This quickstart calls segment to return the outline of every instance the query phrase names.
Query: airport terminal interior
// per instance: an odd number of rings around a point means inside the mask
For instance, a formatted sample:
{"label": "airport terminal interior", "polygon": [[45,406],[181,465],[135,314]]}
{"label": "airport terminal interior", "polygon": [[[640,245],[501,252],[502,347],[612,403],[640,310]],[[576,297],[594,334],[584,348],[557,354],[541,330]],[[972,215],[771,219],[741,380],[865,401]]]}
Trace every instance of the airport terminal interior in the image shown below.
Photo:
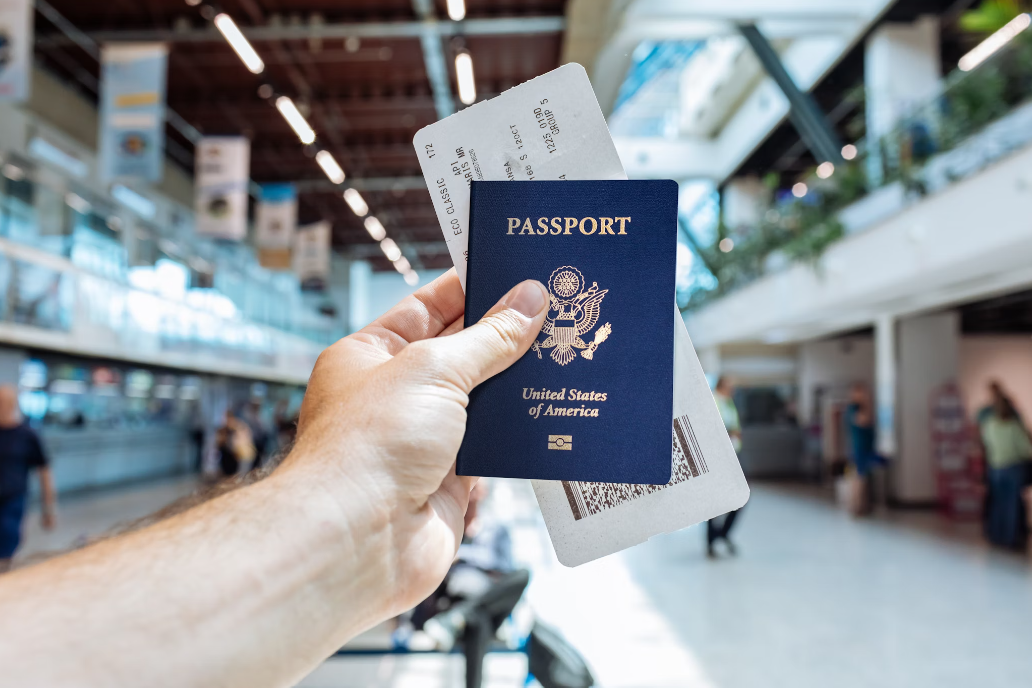
{"label": "airport terminal interior", "polygon": [[[490,540],[484,562],[459,561],[439,591],[416,609],[362,632],[296,684],[307,688],[773,688],[1032,686],[1032,3],[1027,0],[5,0],[0,2],[0,392],[11,391],[20,411],[18,426],[39,439],[25,485],[13,484],[12,425],[0,417],[0,522],[12,570],[89,545],[191,494],[271,470],[292,446],[307,385],[319,354],[453,267],[450,230],[412,137],[422,129],[569,63],[583,65],[628,178],[677,181],[676,284],[671,289],[752,493],[745,507],[575,567],[558,560],[530,480],[486,478],[475,488],[465,541]],[[499,587],[512,599],[479,642],[455,619]],[[462,562],[487,581],[462,592]]]}

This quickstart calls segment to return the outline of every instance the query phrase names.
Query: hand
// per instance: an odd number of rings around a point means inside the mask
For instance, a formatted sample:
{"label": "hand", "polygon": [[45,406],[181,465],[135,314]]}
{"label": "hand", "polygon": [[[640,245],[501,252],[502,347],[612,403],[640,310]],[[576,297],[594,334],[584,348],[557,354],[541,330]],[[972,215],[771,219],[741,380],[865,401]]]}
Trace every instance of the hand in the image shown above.
{"label": "hand", "polygon": [[363,562],[375,567],[385,607],[372,612],[384,618],[412,607],[435,590],[452,563],[463,532],[463,518],[475,478],[456,477],[454,463],[465,429],[468,395],[475,386],[511,365],[525,353],[538,335],[546,312],[547,290],[537,281],[526,281],[513,288],[480,322],[462,331],[464,297],[456,274],[452,271],[414,294],[368,327],[328,348],[317,361],[301,410],[296,447],[284,464],[283,471],[310,476],[310,483],[338,502],[349,531],[347,541],[355,543]]}
{"label": "hand", "polygon": [[54,529],[56,525],[56,517],[53,509],[49,507],[44,507],[41,516],[41,523],[43,530],[50,531]]}

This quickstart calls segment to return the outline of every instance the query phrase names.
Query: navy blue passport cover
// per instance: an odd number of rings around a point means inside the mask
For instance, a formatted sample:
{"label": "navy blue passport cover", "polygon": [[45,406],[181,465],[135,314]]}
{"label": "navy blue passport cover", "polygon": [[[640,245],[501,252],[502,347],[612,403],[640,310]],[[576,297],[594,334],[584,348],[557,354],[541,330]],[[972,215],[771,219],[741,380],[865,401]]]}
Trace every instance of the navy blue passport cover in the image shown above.
{"label": "navy blue passport cover", "polygon": [[671,420],[672,415],[675,275],[677,219],[677,184],[669,180],[599,181],[472,182],[465,320],[466,327],[478,321],[518,282],[536,278],[550,290],[549,316],[533,347],[513,366],[477,387],[470,396],[466,433],[456,461],[459,475],[666,485],[671,477]]}

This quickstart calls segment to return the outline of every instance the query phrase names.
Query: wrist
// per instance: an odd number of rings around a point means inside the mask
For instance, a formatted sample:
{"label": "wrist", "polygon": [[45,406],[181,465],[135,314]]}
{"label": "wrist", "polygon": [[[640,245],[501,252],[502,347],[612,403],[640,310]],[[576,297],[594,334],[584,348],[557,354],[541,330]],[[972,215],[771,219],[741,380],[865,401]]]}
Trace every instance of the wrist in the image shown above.
{"label": "wrist", "polygon": [[297,544],[298,555],[308,561],[307,582],[326,597],[329,607],[339,611],[338,618],[348,623],[350,632],[357,633],[383,618],[387,611],[396,574],[392,566],[390,515],[386,499],[378,499],[375,482],[344,468],[355,464],[338,451],[322,461],[299,446],[289,456],[282,467],[263,482],[277,498],[283,500],[285,536]]}

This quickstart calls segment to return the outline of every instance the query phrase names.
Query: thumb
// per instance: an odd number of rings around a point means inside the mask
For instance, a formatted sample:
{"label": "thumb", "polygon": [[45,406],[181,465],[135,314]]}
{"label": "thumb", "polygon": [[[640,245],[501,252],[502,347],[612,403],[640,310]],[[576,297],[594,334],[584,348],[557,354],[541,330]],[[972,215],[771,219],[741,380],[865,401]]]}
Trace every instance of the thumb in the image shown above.
{"label": "thumb", "polygon": [[515,286],[477,323],[453,335],[425,341],[445,368],[457,373],[455,380],[467,395],[476,386],[515,363],[528,349],[539,334],[547,311],[548,293],[544,286],[536,280],[527,280]]}

